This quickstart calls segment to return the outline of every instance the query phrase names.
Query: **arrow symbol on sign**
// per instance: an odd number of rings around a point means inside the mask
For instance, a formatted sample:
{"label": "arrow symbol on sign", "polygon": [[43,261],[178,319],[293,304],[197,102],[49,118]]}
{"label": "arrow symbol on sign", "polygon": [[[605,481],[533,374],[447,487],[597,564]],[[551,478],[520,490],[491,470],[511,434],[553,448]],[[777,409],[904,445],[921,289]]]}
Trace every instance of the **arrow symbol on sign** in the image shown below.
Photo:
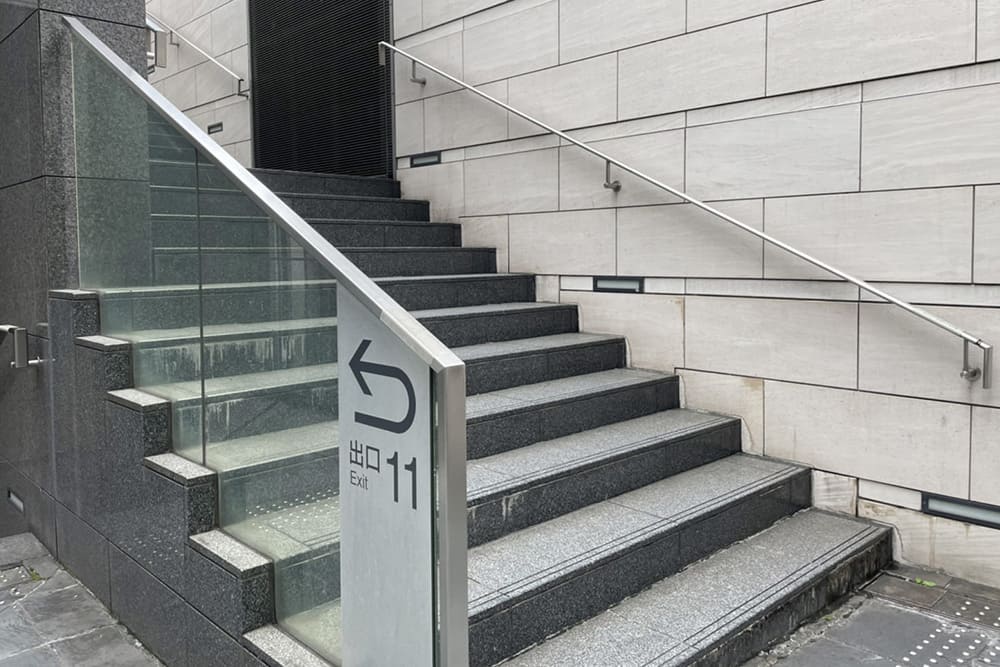
{"label": "arrow symbol on sign", "polygon": [[360,388],[365,395],[372,396],[372,392],[362,374],[379,375],[395,379],[402,383],[407,394],[408,406],[406,414],[402,420],[398,422],[355,411],[355,419],[358,423],[394,433],[401,434],[407,431],[414,421],[416,408],[416,399],[414,389],[410,379],[403,370],[397,367],[370,362],[363,359],[365,353],[371,345],[372,340],[364,339],[359,346],[349,362],[349,366]]}

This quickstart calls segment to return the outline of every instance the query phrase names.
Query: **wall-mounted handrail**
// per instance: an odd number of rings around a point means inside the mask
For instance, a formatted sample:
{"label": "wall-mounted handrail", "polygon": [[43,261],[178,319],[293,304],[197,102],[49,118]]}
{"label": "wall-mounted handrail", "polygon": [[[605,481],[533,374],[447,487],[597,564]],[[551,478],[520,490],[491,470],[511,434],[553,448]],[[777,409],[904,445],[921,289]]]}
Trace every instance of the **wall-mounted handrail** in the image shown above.
{"label": "wall-mounted handrail", "polygon": [[[759,238],[900,308],[963,340],[963,368],[960,375],[971,382],[981,378],[983,389],[990,389],[992,382],[992,368],[993,346],[982,339],[927,311],[902,300],[869,283],[799,250],[772,236],[750,226],[689,195],[666,184],[529,115],[393,45],[386,42],[379,42],[379,53],[381,65],[387,65],[386,51],[392,51],[410,60],[413,66],[410,80],[422,84],[426,81],[417,77],[416,64],[438,75],[521,118],[605,161],[606,165],[605,187],[617,192],[622,188],[620,181],[611,181],[611,169],[612,165],[673,195]],[[971,367],[969,357],[969,344],[979,347],[983,352],[982,368]]]}
{"label": "wall-mounted handrail", "polygon": [[[147,12],[147,16],[156,24],[173,37],[177,37],[201,55],[224,71],[224,72],[237,81],[237,90],[235,94],[244,97],[248,97],[251,89],[243,89],[245,79],[239,75],[187,38],[176,29],[172,27],[154,15]],[[151,22],[147,20],[147,26]],[[177,45],[174,41],[170,43]]]}

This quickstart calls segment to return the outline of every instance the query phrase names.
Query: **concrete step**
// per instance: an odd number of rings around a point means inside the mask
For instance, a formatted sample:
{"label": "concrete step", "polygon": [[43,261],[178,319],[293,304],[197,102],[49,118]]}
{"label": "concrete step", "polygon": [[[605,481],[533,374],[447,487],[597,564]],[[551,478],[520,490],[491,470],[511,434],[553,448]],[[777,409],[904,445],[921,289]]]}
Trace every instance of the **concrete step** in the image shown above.
{"label": "concrete step", "polygon": [[[592,616],[732,542],[744,539],[808,505],[811,491],[807,469],[744,455],[734,455],[674,476],[632,492],[569,513],[470,550],[469,584],[471,664],[493,664],[563,629]],[[278,604],[278,624],[329,659],[337,660],[339,617],[339,503],[333,497],[251,518],[225,528],[225,532],[274,560],[276,591],[286,590]],[[576,664],[620,664],[584,662]]]}
{"label": "concrete step", "polygon": [[273,561],[276,616],[279,621],[323,605],[338,598],[340,593],[340,555],[339,546],[340,508],[339,497],[332,496],[303,504],[249,517],[242,521],[224,526],[223,530],[238,540],[265,555]]}
{"label": "concrete step", "polygon": [[476,546],[591,504],[599,502],[739,452],[741,447],[740,423],[738,419],[680,409],[661,412],[538,443],[469,462],[467,466],[469,544]]}
{"label": "concrete step", "polygon": [[[399,181],[377,177],[365,177],[263,169],[250,169],[251,173],[269,189],[282,192],[386,197],[397,198],[401,195]],[[234,188],[227,177],[215,166],[201,162],[196,166],[194,162],[156,159],[150,159],[150,183],[157,185],[191,187],[196,186],[223,189]],[[150,132],[150,144],[157,147],[185,148],[186,144],[182,138],[175,134],[173,139],[167,132]]]}
{"label": "concrete step", "polygon": [[626,350],[624,337],[601,334],[568,333],[453,348],[455,353],[466,363],[467,394],[472,395],[528,384],[624,367]]}
{"label": "concrete step", "polygon": [[225,283],[200,286],[190,283],[190,276],[183,284],[129,288],[112,288],[100,290],[101,329],[109,335],[130,336],[131,332],[161,329],[176,329],[206,325],[279,321],[283,320],[336,316],[336,280],[315,280],[263,281],[252,283]]}
{"label": "concrete step", "polygon": [[[206,283],[232,283],[295,279],[320,280],[333,277],[316,259],[297,248],[214,247],[201,249],[188,247],[153,249],[154,285],[173,285],[189,281],[198,275]],[[491,248],[436,247],[422,248],[393,248],[389,247],[361,248],[341,248],[342,253],[365,273],[371,277],[395,276],[491,273],[496,271],[496,250]]]}
{"label": "concrete step", "polygon": [[781,639],[830,604],[847,595],[892,562],[891,530],[847,517],[811,509],[799,513],[750,538],[696,564],[526,652],[507,664],[518,667],[549,667],[587,665],[687,665],[727,667],[739,665]]}
{"label": "concrete step", "polygon": [[417,311],[473,306],[478,306],[535,301],[535,276],[526,274],[473,273],[442,276],[429,275],[425,276],[385,277],[375,279],[382,289],[406,310]]}
{"label": "concrete step", "polygon": [[467,400],[467,456],[470,460],[483,458],[536,443],[678,407],[678,377],[633,369],[617,369],[554,380],[471,396]]}
{"label": "concrete step", "polygon": [[[274,321],[235,323],[133,331],[123,334],[132,344],[133,378],[136,386],[143,386],[289,369],[336,362],[336,337],[337,321],[335,317],[309,317]],[[468,363],[467,385],[471,394],[524,384],[617,368],[624,365],[624,340],[614,336],[579,334],[559,334],[536,338],[458,348],[459,353]],[[432,333],[440,324],[430,323]]]}
{"label": "concrete step", "polygon": [[448,347],[458,347],[565,333],[578,332],[578,308],[571,304],[525,303],[503,303],[410,311]]}
{"label": "concrete step", "polygon": [[336,362],[336,317],[322,317],[270,322],[239,323],[170,329],[135,331],[127,335],[132,343],[133,378],[137,387],[181,381],[240,375]]}
{"label": "concrete step", "polygon": [[225,526],[236,524],[257,515],[271,513],[333,497],[338,494],[339,456],[338,443],[340,425],[335,421],[326,421],[299,427],[213,443],[205,450],[205,465],[217,472],[220,495],[219,524]]}
{"label": "concrete step", "polygon": [[[469,551],[470,665],[492,665],[601,612],[729,544],[742,540],[810,504],[810,471],[801,467],[737,454],[570,513],[475,548]],[[703,601],[687,600],[679,612],[694,616]]]}
{"label": "concrete step", "polygon": [[[425,221],[429,219],[429,202],[383,197],[286,193],[278,192],[279,196],[302,217],[338,219],[374,219]],[[263,211],[242,192],[226,189],[219,189],[150,185],[150,205],[152,214],[247,216],[261,216]]]}
{"label": "concrete step", "polygon": [[[101,328],[105,333],[126,336],[135,331],[197,327],[203,318],[206,325],[258,322],[336,316],[336,281],[326,280],[266,281],[204,285],[202,289],[188,282],[170,286],[101,289]],[[436,309],[428,313],[428,318],[444,322],[464,318],[476,321],[498,309],[491,306],[515,302],[534,302],[534,276],[518,274],[455,274],[440,276],[393,276],[374,279],[402,306],[412,311]],[[576,331],[575,306],[562,306],[561,331]],[[444,308],[484,306],[483,313],[463,312],[446,315]],[[512,309],[507,315],[514,317],[520,308],[535,308],[537,304],[530,303]],[[513,325],[508,333],[515,337],[519,327]]]}
{"label": "concrete step", "polygon": [[[151,217],[153,247],[256,247],[260,248],[299,247],[280,228],[268,218],[256,216],[201,216],[158,214]],[[460,224],[411,221],[355,220],[334,220],[313,218],[307,221],[335,247],[444,247],[461,245]]]}
{"label": "concrete step", "polygon": [[141,390],[172,401],[172,439],[174,451],[200,461],[203,441],[208,444],[336,420],[338,403],[337,382],[337,365],[331,363],[296,368],[155,385],[143,386]]}

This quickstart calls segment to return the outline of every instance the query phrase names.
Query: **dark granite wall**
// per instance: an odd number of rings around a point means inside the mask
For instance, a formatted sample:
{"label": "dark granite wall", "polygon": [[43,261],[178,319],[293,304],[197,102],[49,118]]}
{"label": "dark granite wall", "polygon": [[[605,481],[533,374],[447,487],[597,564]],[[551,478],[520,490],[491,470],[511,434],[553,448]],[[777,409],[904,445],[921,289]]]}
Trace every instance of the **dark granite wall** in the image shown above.
{"label": "dark granite wall", "polygon": [[[31,355],[51,360],[47,291],[78,286],[75,157],[72,116],[71,55],[62,14],[76,15],[139,71],[145,71],[145,8],[143,0],[0,0],[0,322],[29,328]],[[59,446],[53,429],[53,395],[59,393],[53,382],[53,365],[17,370],[8,367],[13,348],[9,339],[0,346],[0,536],[31,530],[56,552],[56,497],[71,508],[75,500],[57,492],[53,453]],[[26,505],[23,516],[8,502],[8,492],[16,493]],[[59,405],[54,412],[69,408]]]}

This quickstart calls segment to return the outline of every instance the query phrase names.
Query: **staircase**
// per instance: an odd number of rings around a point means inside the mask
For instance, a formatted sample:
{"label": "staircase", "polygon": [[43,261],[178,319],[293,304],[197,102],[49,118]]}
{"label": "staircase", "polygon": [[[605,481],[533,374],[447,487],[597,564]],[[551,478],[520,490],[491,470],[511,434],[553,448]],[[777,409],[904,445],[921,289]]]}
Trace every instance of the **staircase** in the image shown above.
{"label": "staircase", "polygon": [[[496,273],[495,249],[461,247],[459,225],[430,222],[428,203],[402,199],[395,181],[256,170],[258,176],[467,363],[467,387],[470,664],[487,666],[509,659],[520,665],[739,664],[875,574],[892,558],[889,532],[861,521],[812,509],[809,469],[741,453],[739,420],[681,408],[678,377],[629,367],[625,338],[580,331],[577,306],[536,302],[534,276]],[[332,662],[339,659],[339,607],[336,288],[329,276],[289,240],[212,166],[192,170],[196,154],[168,125],[150,116],[152,285],[100,290],[102,334],[131,341],[135,387],[171,401],[173,451],[211,470],[218,480],[218,530],[191,538],[203,550],[249,547],[267,558],[273,566],[273,609],[265,610],[257,626],[274,617],[280,628]]]}

